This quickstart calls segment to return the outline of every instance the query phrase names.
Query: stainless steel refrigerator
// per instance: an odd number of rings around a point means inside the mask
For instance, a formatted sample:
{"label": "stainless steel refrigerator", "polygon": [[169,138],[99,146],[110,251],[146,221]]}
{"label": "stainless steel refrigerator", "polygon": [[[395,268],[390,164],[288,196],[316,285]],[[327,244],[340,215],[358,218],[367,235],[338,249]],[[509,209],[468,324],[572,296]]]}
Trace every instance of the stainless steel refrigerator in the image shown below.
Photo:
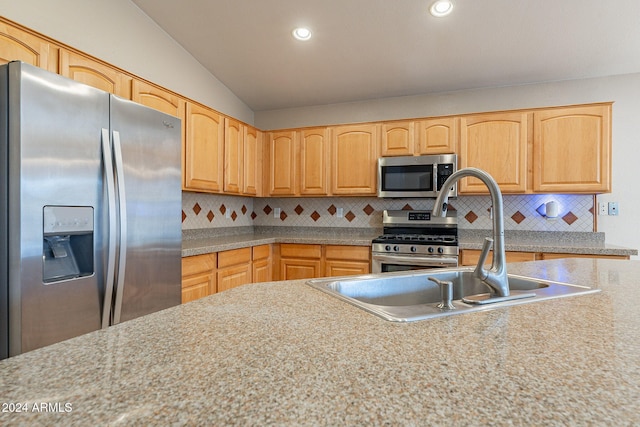
{"label": "stainless steel refrigerator", "polygon": [[179,119],[21,62],[11,62],[0,67],[0,359],[12,356],[179,304],[181,295],[181,124]]}

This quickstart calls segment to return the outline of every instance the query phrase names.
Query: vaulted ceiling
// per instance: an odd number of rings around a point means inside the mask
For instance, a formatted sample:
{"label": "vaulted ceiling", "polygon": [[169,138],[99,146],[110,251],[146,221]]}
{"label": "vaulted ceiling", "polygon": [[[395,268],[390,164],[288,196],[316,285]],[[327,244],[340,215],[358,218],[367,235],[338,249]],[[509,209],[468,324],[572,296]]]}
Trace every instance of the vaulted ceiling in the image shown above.
{"label": "vaulted ceiling", "polygon": [[[428,13],[432,0],[133,0],[140,8],[254,111],[357,101],[389,97],[488,87],[594,77],[640,72],[640,0],[454,0],[454,11],[446,18],[435,18]],[[297,26],[308,26],[314,35],[310,41],[302,42],[294,39],[290,33]]]}

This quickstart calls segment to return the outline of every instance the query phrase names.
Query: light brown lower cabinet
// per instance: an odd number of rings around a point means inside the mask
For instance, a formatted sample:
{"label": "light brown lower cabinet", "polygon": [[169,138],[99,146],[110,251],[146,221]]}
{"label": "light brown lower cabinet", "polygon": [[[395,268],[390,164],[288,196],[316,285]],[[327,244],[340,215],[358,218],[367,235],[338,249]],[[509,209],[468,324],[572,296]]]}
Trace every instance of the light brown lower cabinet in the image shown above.
{"label": "light brown lower cabinet", "polygon": [[313,278],[323,276],[322,271],[322,246],[310,244],[280,244],[280,280],[293,280]]}
{"label": "light brown lower cabinet", "polygon": [[217,255],[213,253],[182,258],[182,297],[181,302],[184,303],[198,299],[212,294],[216,292],[216,275],[215,275]]}
{"label": "light brown lower cabinet", "polygon": [[251,274],[252,270],[251,263],[251,247],[219,252],[218,255],[217,288],[218,293],[244,284],[251,283]]}
{"label": "light brown lower cabinet", "polygon": [[[601,255],[589,255],[565,253],[551,253],[529,252],[507,251],[505,252],[507,263],[530,261],[569,258],[593,258],[616,259],[629,259],[629,256]],[[465,266],[472,266],[477,265],[481,250],[466,249],[461,250],[460,265]],[[492,261],[492,253],[487,258],[485,265],[490,265]]]}
{"label": "light brown lower cabinet", "polygon": [[272,268],[271,249],[271,245],[260,245],[252,248],[252,282],[254,283],[272,281]]}
{"label": "light brown lower cabinet", "polygon": [[371,249],[367,246],[359,246],[327,245],[325,248],[325,276],[329,277],[334,276],[342,276],[366,274],[370,273],[370,255]]}

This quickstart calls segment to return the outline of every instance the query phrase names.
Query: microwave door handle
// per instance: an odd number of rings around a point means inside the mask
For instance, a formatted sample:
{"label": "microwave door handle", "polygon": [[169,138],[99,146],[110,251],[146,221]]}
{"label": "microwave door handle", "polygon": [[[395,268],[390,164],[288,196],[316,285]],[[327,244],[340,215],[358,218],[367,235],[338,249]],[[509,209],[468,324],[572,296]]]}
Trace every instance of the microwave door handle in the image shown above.
{"label": "microwave door handle", "polygon": [[113,323],[117,325],[120,321],[124,289],[127,251],[127,208],[124,175],[124,166],[122,158],[122,153],[120,135],[119,131],[113,131],[113,142],[115,166],[115,172],[117,180],[119,209],[120,228],[118,272],[115,288],[115,293],[114,314]]}
{"label": "microwave door handle", "polygon": [[113,172],[112,152],[110,139],[108,130],[103,128],[101,137],[102,151],[102,156],[107,197],[108,235],[108,246],[105,287],[102,317],[102,328],[106,328],[110,325],[111,308],[113,297],[113,288],[115,272],[116,244],[116,225],[116,207],[115,184]]}

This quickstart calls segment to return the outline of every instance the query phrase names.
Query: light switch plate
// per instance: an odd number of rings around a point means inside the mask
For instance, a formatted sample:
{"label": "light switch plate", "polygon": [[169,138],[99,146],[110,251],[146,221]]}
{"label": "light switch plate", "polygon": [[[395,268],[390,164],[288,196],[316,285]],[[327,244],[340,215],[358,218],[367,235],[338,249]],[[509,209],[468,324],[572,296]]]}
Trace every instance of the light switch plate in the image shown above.
{"label": "light switch plate", "polygon": [[599,210],[599,215],[608,215],[608,210],[607,203],[603,202],[601,202],[598,204]]}

